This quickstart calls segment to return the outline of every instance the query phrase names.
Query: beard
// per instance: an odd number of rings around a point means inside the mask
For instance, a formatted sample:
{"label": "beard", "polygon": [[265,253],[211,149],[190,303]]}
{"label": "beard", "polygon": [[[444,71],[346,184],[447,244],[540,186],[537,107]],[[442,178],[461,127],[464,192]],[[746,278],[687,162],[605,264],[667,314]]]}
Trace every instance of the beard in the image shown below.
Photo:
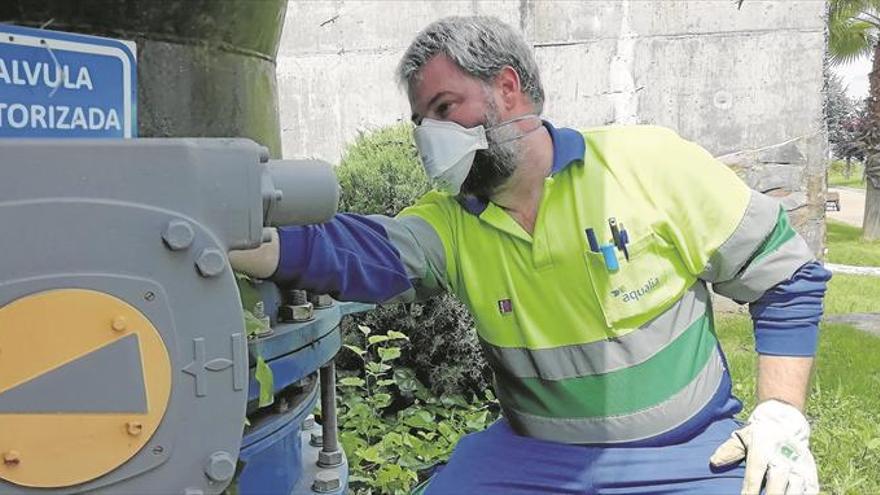
{"label": "beard", "polygon": [[[484,201],[488,201],[489,197],[512,176],[518,165],[521,154],[521,135],[513,125],[505,125],[487,132],[487,149],[477,151],[474,157],[473,165],[461,187],[461,193],[465,195],[472,195]],[[492,100],[488,98],[487,103],[488,108],[485,118],[487,129],[500,123],[496,106]]]}

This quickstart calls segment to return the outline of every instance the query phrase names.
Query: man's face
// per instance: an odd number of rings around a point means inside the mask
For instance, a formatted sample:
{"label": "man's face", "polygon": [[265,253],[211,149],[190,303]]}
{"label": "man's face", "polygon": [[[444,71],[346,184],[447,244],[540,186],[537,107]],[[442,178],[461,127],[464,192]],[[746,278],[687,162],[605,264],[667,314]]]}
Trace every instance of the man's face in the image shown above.
{"label": "man's face", "polygon": [[[488,129],[503,121],[495,101],[494,88],[464,72],[446,56],[438,55],[429,60],[421,70],[420,77],[410,90],[410,100],[413,122],[419,125],[424,118],[454,122],[466,128],[482,125]],[[461,188],[462,194],[470,194],[486,199],[511,176],[517,165],[520,154],[520,142],[515,138],[517,130],[510,125],[487,131],[488,149],[477,151],[472,168]]]}

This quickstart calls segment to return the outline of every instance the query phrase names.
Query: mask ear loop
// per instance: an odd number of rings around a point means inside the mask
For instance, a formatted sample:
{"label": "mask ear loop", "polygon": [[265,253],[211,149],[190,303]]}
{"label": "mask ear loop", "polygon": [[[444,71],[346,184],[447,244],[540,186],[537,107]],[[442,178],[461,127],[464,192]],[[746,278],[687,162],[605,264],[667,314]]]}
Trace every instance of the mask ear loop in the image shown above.
{"label": "mask ear loop", "polygon": [[503,144],[517,140],[525,137],[542,128],[543,124],[537,115],[532,114],[528,114],[504,122],[486,129],[485,131],[488,141],[488,134],[493,131],[499,128],[513,123],[531,118],[534,118],[539,120],[538,124],[533,128],[518,135],[499,141],[495,141],[496,144]]}

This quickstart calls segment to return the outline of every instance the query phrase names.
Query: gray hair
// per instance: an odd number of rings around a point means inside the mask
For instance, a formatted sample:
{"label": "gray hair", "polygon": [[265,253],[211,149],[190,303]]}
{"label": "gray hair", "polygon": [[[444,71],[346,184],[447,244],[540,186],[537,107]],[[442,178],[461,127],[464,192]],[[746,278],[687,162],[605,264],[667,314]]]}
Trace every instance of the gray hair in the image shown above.
{"label": "gray hair", "polygon": [[544,93],[532,48],[516,30],[496,18],[484,16],[449,16],[434,22],[418,34],[405,53],[397,68],[398,81],[410,91],[422,68],[434,56],[441,53],[447,56],[466,73],[484,82],[489,82],[497,76],[506,65],[512,67],[519,76],[522,90],[533,102],[536,113],[540,114],[543,108]]}

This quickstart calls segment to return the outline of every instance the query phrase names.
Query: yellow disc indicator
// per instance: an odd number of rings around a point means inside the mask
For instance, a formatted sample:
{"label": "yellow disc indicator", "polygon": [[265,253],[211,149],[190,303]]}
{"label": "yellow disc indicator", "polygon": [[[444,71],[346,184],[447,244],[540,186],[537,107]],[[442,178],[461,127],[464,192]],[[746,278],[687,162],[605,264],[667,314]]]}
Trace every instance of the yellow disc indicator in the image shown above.
{"label": "yellow disc indicator", "polygon": [[158,331],[141,312],[124,301],[106,293],[80,289],[59,289],[26,296],[0,308],[0,479],[23,486],[44,488],[69,486],[90,481],[119,467],[144,447],[159,426],[167,406],[171,388],[171,365],[166,348]]}

